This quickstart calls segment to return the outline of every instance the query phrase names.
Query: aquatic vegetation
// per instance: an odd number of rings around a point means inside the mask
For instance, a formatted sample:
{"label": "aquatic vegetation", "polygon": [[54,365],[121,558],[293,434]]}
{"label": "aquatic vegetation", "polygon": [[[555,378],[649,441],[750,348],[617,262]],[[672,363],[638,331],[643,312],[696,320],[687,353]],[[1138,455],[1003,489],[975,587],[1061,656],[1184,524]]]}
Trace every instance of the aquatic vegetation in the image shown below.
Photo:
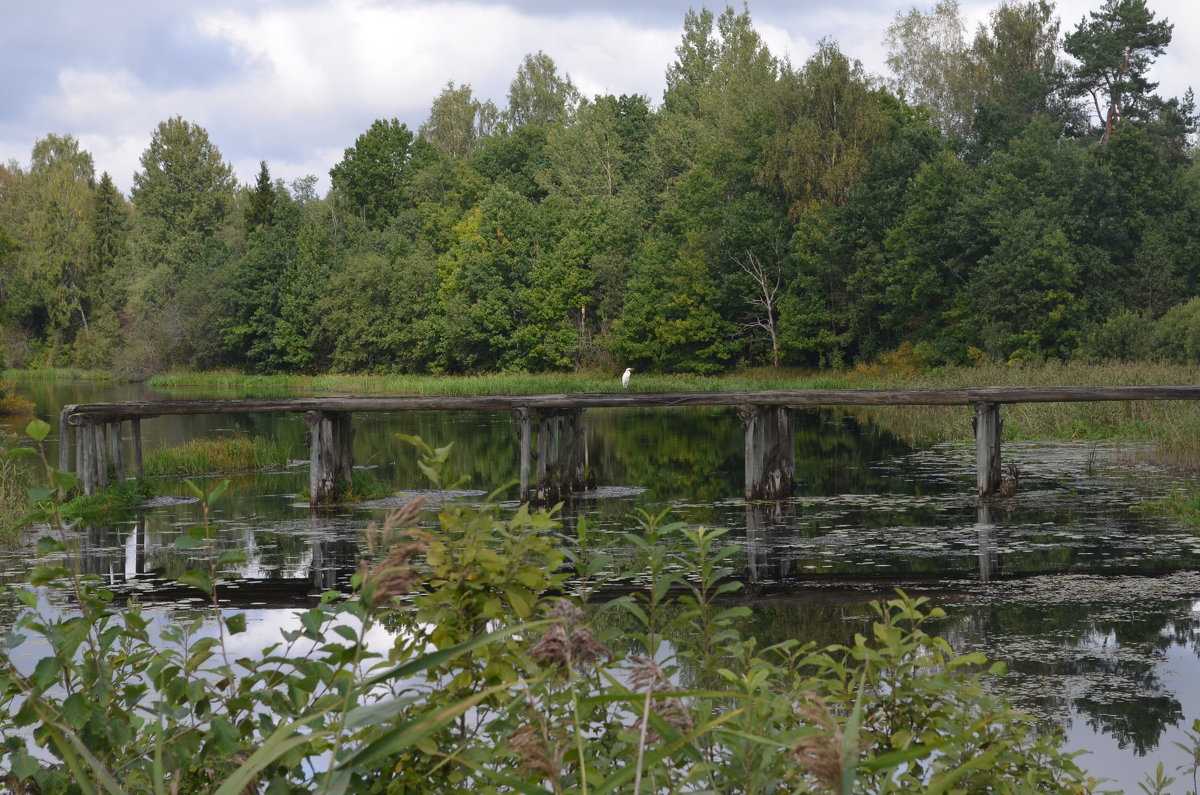
{"label": "aquatic vegetation", "polygon": [[263,438],[237,435],[232,437],[198,438],[177,447],[152,450],[145,456],[144,471],[147,476],[173,476],[246,472],[285,467],[291,458],[291,446],[285,443]]}
{"label": "aquatic vegetation", "polygon": [[[960,791],[1087,792],[1095,788],[1053,734],[1042,734],[995,691],[993,679],[1004,671],[977,654],[959,656],[924,627],[943,612],[905,594],[876,605],[872,634],[822,649],[794,638],[763,649],[740,632],[745,610],[720,604],[719,596],[734,589],[722,533],[666,523],[666,515],[642,514],[641,555],[629,572],[645,589],[605,604],[582,599],[610,569],[582,526],[568,544],[553,511],[444,505],[436,530],[418,525],[419,504],[405,506],[365,533],[368,549],[350,594],[330,591],[258,655],[233,652],[233,639],[247,631],[246,615],[220,609],[223,573],[246,555],[216,545],[209,514],[227,484],[208,490],[190,486],[204,508],[204,518],[176,541],[197,563],[178,579],[205,597],[208,615],[171,623],[153,637],[148,614],[136,602],[117,607],[111,589],[61,563],[75,540],[59,506],[74,477],[51,469],[50,486],[31,495],[44,506],[36,517],[57,530],[37,544],[43,560],[16,596],[23,607],[0,659],[0,768],[14,791],[171,791],[231,793],[250,791],[626,792],[899,792]],[[640,628],[621,650],[594,618],[614,610],[632,617]],[[62,591],[75,607],[66,615],[49,610],[38,589]],[[379,626],[392,633],[385,649],[368,642]],[[20,664],[13,652],[31,647],[34,658]],[[48,425],[31,425],[31,437],[45,439]]]}
{"label": "aquatic vegetation", "polygon": [[30,473],[15,456],[7,455],[9,447],[7,439],[0,433],[0,545],[11,546],[16,542],[17,536],[16,524],[28,508],[27,490],[30,484]]}

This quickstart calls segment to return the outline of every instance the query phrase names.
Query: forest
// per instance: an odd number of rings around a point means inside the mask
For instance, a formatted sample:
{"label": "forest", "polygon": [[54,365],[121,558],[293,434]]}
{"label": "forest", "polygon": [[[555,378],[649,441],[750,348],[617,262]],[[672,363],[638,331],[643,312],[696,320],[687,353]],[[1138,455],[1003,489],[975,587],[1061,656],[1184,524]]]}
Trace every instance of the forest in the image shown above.
{"label": "forest", "polygon": [[1000,3],[976,30],[968,30],[956,0],[899,13],[880,35],[891,74],[875,77],[826,38],[803,64],[774,56],[745,9],[689,10],[661,96],[584,96],[544,51],[523,58],[503,104],[475,96],[469,84],[446,83],[418,129],[381,117],[346,147],[322,197],[314,175],[285,184],[264,160],[255,179],[242,183],[204,128],[178,115],[156,125],[126,197],[71,134],[51,134],[33,143],[29,164],[0,163],[0,349],[8,367],[88,367],[139,378],[174,369],[228,369],[266,373],[422,373],[533,372],[608,368],[710,374],[749,366],[840,367],[901,355],[924,366],[1052,360],[1200,360],[1200,168],[1193,157],[1197,119],[1192,93],[1163,98],[1147,74],[1170,45],[1173,26],[1140,0],[1106,0],[1073,26],[1063,24],[1048,0]]}

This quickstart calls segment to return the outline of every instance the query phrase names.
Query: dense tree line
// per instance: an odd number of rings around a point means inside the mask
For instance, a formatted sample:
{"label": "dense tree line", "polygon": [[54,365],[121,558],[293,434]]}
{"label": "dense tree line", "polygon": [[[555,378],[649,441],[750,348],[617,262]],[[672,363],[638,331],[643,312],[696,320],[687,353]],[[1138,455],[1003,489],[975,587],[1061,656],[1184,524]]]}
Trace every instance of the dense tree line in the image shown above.
{"label": "dense tree line", "polygon": [[264,372],[540,370],[627,364],[646,369],[712,372],[743,365],[836,366],[900,351],[930,364],[1034,358],[1200,358],[1200,173],[1192,155],[1196,118],[1192,96],[1161,98],[1146,72],[1170,44],[1172,27],[1138,0],[1108,0],[1065,33],[1048,0],[1003,3],[969,36],[955,0],[941,0],[932,10],[899,13],[883,36],[892,76],[875,79],[828,39],[801,65],[778,59],[765,45],[746,10],[690,11],[658,105],[643,96],[584,96],[544,52],[524,58],[502,108],[452,81],[433,101],[427,121],[415,132],[395,119],[378,119],[346,149],[322,198],[311,176],[286,185],[263,162],[254,183],[241,186],[204,129],[177,116],[157,125],[127,201],[72,136],[50,135],[34,144],[30,166],[0,165],[0,324],[9,362],[113,367],[135,373],[174,367],[235,367]]}

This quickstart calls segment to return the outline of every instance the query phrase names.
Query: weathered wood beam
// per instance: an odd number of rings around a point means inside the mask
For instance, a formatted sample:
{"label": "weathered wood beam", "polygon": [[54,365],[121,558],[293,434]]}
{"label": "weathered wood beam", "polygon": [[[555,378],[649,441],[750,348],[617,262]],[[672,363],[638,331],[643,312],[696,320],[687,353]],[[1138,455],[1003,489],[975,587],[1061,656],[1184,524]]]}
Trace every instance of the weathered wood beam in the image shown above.
{"label": "weathered wood beam", "polygon": [[531,495],[531,460],[533,456],[532,449],[532,412],[526,408],[519,408],[511,411],[511,415],[518,424],[519,446],[519,491],[518,498],[521,503],[529,502]]}
{"label": "weathered wood beam", "polygon": [[140,478],[144,477],[143,457],[141,428],[141,422],[140,418],[135,418],[131,420],[131,430],[133,446],[134,470],[136,477]]}
{"label": "weathered wood beam", "polygon": [[1001,453],[1000,440],[1002,428],[999,406],[993,403],[980,402],[975,405],[973,422],[976,450],[977,474],[977,488],[979,497],[990,497],[998,491],[1001,481]]}
{"label": "weathered wood beam", "polygon": [[593,393],[521,395],[363,397],[270,399],[195,400],[84,404],[73,406],[68,416],[69,424],[79,424],[83,414],[103,420],[176,414],[263,412],[456,410],[563,409],[602,407],[666,407],[764,405],[801,406],[876,405],[953,405],[970,406],[982,402],[995,404],[1135,400],[1200,400],[1200,385],[1089,387],[988,387],[961,389],[859,390],[803,390],[639,393]]}
{"label": "weathered wood beam", "polygon": [[123,422],[119,420],[107,424],[109,451],[110,457],[117,482],[124,480],[126,472],[123,452]]}
{"label": "weathered wood beam", "polygon": [[74,406],[68,405],[60,409],[59,420],[59,433],[58,470],[63,471],[69,470],[70,466],[71,427],[67,420]]}

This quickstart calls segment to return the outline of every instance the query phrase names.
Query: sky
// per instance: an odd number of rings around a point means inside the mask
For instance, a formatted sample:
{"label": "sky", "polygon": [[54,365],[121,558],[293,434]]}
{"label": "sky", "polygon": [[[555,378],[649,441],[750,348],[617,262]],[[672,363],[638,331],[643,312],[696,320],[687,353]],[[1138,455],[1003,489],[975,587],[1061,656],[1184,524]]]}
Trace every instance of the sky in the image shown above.
{"label": "sky", "polygon": [[[705,4],[686,0],[135,0],[48,0],[8,4],[0,31],[0,162],[27,168],[34,143],[49,134],[74,135],[95,160],[97,175],[106,170],[126,194],[157,124],[176,115],[204,128],[243,184],[254,182],[261,159],[267,161],[273,177],[288,181],[316,175],[319,193],[328,188],[328,172],[374,120],[396,118],[415,130],[426,120],[431,102],[449,81],[470,84],[475,96],[504,107],[509,84],[525,54],[545,51],[585,94],[642,94],[659,104],[687,9]],[[895,15],[914,6],[912,0],[749,0],[750,18],[774,54],[801,65],[822,38],[832,38],[871,74],[886,75],[883,35]],[[1172,44],[1151,73],[1163,96],[1179,96],[1200,77],[1200,4],[1192,0],[1148,0],[1153,12],[1175,24]],[[1065,33],[1103,0],[1059,0],[1056,6]],[[959,0],[971,32],[997,2]],[[930,9],[934,0],[920,1],[915,6]],[[718,14],[724,2],[707,3]]]}

